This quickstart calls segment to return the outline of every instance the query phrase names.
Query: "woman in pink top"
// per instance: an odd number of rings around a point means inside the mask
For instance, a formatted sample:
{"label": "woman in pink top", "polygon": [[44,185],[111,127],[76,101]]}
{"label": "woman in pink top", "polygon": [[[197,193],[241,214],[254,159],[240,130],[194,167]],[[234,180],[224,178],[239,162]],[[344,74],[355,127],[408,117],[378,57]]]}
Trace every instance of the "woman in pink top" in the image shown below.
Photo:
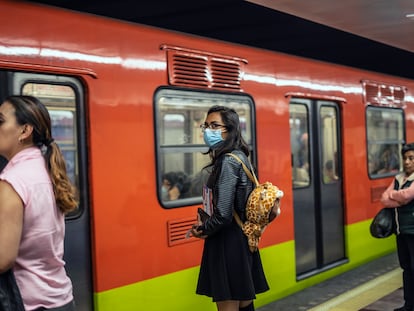
{"label": "woman in pink top", "polygon": [[0,175],[0,274],[12,268],[23,299],[26,311],[57,310],[62,311],[73,311],[74,307],[71,281],[66,273],[63,260],[65,225],[64,215],[77,207],[76,193],[67,175],[65,162],[62,153],[52,137],[50,116],[45,106],[36,98],[29,96],[9,96],[0,105],[0,154],[9,161]]}

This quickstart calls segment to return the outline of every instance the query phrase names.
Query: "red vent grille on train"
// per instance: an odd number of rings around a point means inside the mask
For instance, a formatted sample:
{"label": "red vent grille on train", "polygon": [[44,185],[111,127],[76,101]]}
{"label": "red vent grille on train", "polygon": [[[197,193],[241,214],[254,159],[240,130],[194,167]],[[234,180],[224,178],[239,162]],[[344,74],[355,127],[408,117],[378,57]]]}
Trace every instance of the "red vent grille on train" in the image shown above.
{"label": "red vent grille on train", "polygon": [[368,81],[362,81],[364,94],[364,101],[366,105],[381,106],[395,107],[399,108],[403,108],[405,104],[405,99],[406,87],[385,84],[383,83]]}
{"label": "red vent grille on train", "polygon": [[171,220],[167,222],[168,245],[171,246],[188,242],[200,240],[193,237],[187,238],[186,235],[187,233],[197,221],[197,217],[192,217],[190,218],[181,219],[175,220]]}
{"label": "red vent grille on train", "polygon": [[225,56],[211,53],[163,45],[161,48],[167,51],[168,74],[169,84],[179,86],[200,88],[219,89],[241,91],[240,83],[243,73],[243,66],[248,61],[235,57]]}

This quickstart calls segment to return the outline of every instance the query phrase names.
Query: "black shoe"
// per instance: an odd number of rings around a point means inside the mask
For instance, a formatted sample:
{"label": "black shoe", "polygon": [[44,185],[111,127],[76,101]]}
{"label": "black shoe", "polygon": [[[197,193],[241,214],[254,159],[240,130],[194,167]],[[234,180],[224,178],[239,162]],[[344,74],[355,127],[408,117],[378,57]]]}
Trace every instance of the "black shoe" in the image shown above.
{"label": "black shoe", "polygon": [[394,309],[394,311],[414,311],[414,308],[412,307],[402,306],[402,307]]}

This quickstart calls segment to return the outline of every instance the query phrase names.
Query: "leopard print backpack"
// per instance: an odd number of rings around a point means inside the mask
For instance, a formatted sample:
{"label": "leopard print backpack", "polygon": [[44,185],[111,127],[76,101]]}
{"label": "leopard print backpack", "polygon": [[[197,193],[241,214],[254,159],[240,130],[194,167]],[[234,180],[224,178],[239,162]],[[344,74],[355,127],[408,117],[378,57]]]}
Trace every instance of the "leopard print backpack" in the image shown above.
{"label": "leopard print backpack", "polygon": [[284,194],[278,187],[269,182],[259,183],[253,171],[247,168],[247,167],[239,157],[231,153],[227,153],[241,163],[244,170],[250,179],[255,185],[255,187],[249,195],[246,206],[246,221],[243,223],[237,213],[233,212],[233,215],[236,221],[248,239],[249,248],[251,252],[257,251],[261,236],[268,224],[274,220],[280,213],[280,200]]}

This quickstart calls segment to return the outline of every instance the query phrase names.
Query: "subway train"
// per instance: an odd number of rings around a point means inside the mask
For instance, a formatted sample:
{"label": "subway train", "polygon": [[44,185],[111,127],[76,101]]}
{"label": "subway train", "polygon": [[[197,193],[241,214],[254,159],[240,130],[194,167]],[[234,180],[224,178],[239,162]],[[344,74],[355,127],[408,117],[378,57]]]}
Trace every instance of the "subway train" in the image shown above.
{"label": "subway train", "polygon": [[256,306],[262,306],[395,251],[395,238],[375,239],[369,233],[370,222],[381,206],[379,198],[396,173],[403,168],[399,149],[405,143],[414,141],[414,81],[407,79],[289,55],[101,17],[17,1],[0,1],[0,95],[25,94],[36,96],[48,106],[52,119],[54,136],[64,153],[69,173],[80,194],[79,208],[66,217],[65,264],[72,280],[78,310],[120,311],[127,310],[216,310],[209,298],[195,294],[203,241],[188,236],[187,232],[197,220],[197,208],[202,207],[203,168],[209,161],[200,126],[204,121],[208,108],[217,104],[232,107],[239,113],[243,134],[251,150],[251,157],[260,181],[270,181],[284,191],[281,207],[282,213],[266,230],[260,242],[260,250],[270,290],[257,296]]}

